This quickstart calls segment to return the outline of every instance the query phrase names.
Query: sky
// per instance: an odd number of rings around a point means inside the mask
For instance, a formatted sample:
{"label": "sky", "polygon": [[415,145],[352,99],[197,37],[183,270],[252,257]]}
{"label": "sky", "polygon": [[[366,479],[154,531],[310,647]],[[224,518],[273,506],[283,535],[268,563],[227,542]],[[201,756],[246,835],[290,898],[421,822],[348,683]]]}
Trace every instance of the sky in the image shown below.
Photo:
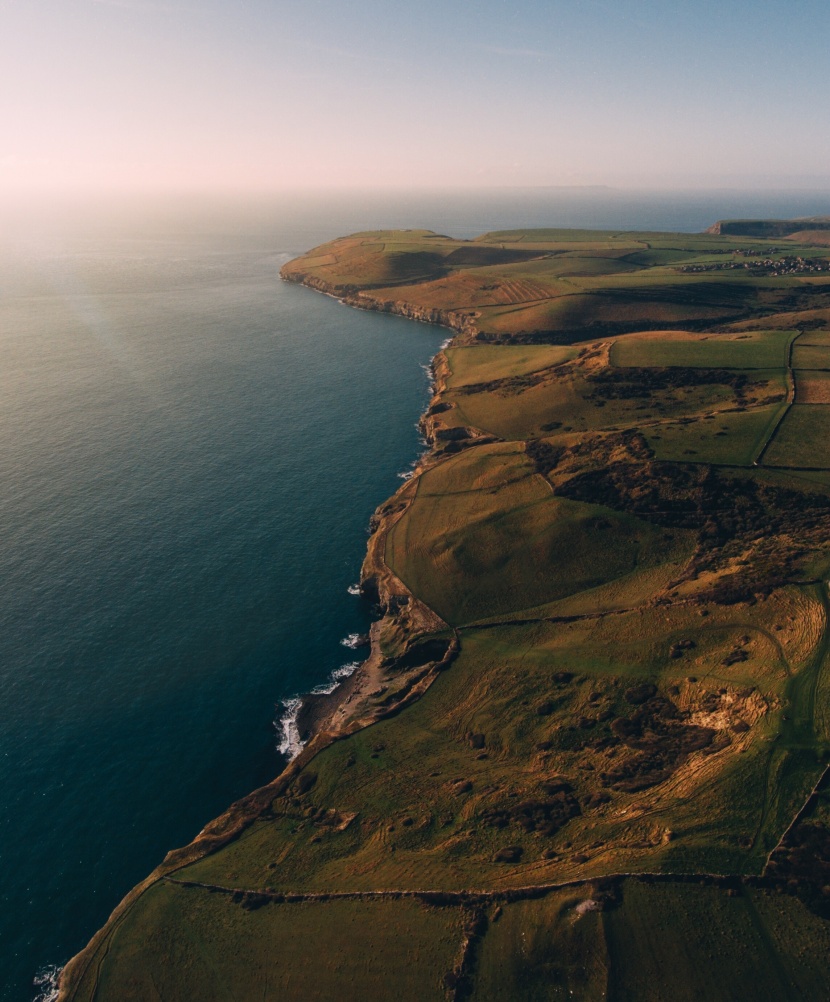
{"label": "sky", "polygon": [[245,191],[357,187],[398,188],[603,185],[645,187],[830,187],[830,143],[826,65],[830,42],[830,3],[819,0],[398,0],[0,0],[0,193],[39,189]]}

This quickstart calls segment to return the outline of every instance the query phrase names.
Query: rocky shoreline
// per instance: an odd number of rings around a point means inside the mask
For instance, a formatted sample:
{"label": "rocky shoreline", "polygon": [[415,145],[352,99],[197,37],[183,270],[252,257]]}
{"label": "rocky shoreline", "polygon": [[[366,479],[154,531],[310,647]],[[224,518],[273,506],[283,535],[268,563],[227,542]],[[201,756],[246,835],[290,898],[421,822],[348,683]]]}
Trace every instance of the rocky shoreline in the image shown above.
{"label": "rocky shoreline", "polygon": [[[434,448],[441,443],[442,430],[433,413],[435,397],[442,391],[448,370],[445,357],[440,350],[433,358],[430,366],[433,392],[428,409],[420,416],[419,423],[427,448],[414,466],[412,475],[373,515],[370,524],[370,538],[360,577],[359,590],[362,597],[374,603],[380,615],[368,638],[371,650],[368,658],[357,666],[355,671],[329,691],[315,691],[298,695],[299,705],[292,713],[293,723],[303,748],[325,732],[331,737],[357,729],[349,726],[367,696],[383,694],[383,667],[386,661],[380,649],[380,637],[384,620],[388,617],[400,622],[402,634],[414,635],[426,622],[433,627],[449,629],[432,611],[421,605],[384,563],[381,545],[390,527],[405,511],[411,491],[410,482],[434,462]],[[351,286],[334,286],[308,274],[288,270],[286,265],[280,272],[282,280],[301,285],[336,299],[349,307],[401,316],[411,320],[444,327],[458,334],[475,336],[474,313],[425,309],[405,302],[376,300],[362,295]],[[446,647],[438,653],[440,662],[448,652]],[[369,718],[359,726],[365,726],[373,721]],[[374,718],[379,719],[389,714],[381,713]],[[395,700],[395,713],[400,708]]]}
{"label": "rocky shoreline", "polygon": [[[61,974],[56,1002],[66,1002],[113,925],[121,922],[134,902],[152,885],[228,844],[262,815],[317,753],[338,739],[395,714],[420,696],[449,665],[458,651],[458,638],[445,622],[420,602],[386,564],[382,556],[387,533],[407,508],[413,494],[413,479],[434,462],[435,426],[429,415],[436,395],[441,391],[446,370],[446,359],[439,350],[432,362],[433,401],[419,422],[428,447],[415,466],[412,476],[372,515],[367,553],[360,573],[360,594],[377,606],[380,616],[372,625],[369,636],[370,656],[331,691],[301,694],[294,720],[303,745],[276,778],[238,801],[208,824],[190,844],[170,851],[159,866],[127,894],[86,947],[68,962]],[[282,278],[332,296],[347,305],[363,309],[375,309],[469,334],[472,329],[470,315],[421,309],[402,303],[377,305],[308,277],[283,274]],[[381,650],[381,635],[394,635],[399,656],[389,659]],[[444,632],[446,639],[419,644],[411,638]]]}
{"label": "rocky shoreline", "polygon": [[479,332],[476,322],[479,314],[475,311],[460,311],[423,307],[404,301],[378,299],[371,295],[371,289],[358,290],[355,286],[346,285],[340,286],[328,283],[321,279],[303,272],[289,270],[287,265],[280,270],[280,277],[285,281],[301,285],[336,299],[345,305],[358,309],[401,316],[412,320],[446,328],[471,340],[478,337]]}

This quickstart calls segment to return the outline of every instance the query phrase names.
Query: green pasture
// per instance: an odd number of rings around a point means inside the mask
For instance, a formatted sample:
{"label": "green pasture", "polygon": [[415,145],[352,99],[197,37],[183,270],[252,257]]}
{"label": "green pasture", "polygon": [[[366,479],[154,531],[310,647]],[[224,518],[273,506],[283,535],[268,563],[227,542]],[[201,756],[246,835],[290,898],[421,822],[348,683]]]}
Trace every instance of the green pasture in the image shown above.
{"label": "green pasture", "polygon": [[[529,243],[566,248],[570,245],[596,244],[613,248],[630,246],[642,253],[665,251],[701,254],[726,249],[732,250],[739,248],[753,250],[766,255],[773,241],[745,236],[739,237],[701,233],[695,234],[653,231],[586,230],[547,228],[532,228],[487,232],[475,240],[489,243]],[[793,248],[787,247],[787,253],[796,253]]]}
{"label": "green pasture", "polygon": [[[453,387],[443,398],[453,403],[453,409],[441,416],[444,423],[474,427],[509,441],[550,436],[568,436],[573,433],[638,427],[643,429],[656,422],[695,418],[725,412],[740,405],[735,391],[727,384],[715,383],[644,390],[639,396],[602,397],[598,385],[581,371],[562,373],[554,370],[536,380],[518,381],[497,386],[460,392]],[[766,379],[770,381],[769,394],[785,392],[783,373],[750,371],[750,379]]]}
{"label": "green pasture", "polygon": [[[662,562],[666,553],[662,530],[636,518],[604,508],[555,498],[543,478],[530,474],[530,466],[522,466],[517,454],[490,453],[492,467],[505,477],[502,486],[477,487],[479,470],[464,453],[421,476],[414,502],[386,538],[386,561],[407,586],[452,626],[501,615],[506,616],[602,585],[635,571],[640,565],[651,566]],[[522,470],[527,474],[519,480],[515,475]]]}
{"label": "green pasture", "polygon": [[658,425],[643,430],[658,459],[669,461],[707,463],[722,465],[752,466],[787,407],[785,401],[742,411],[724,411],[686,423],[669,419]]}
{"label": "green pasture", "polygon": [[146,1002],[153,999],[227,1000],[283,999],[312,1000],[385,998],[393,984],[396,998],[415,1001],[445,999],[441,978],[453,968],[462,938],[461,917],[459,908],[430,908],[413,901],[337,901],[283,904],[269,903],[250,910],[227,894],[162,882],[146,892],[117,927],[74,996],[78,1001]]}
{"label": "green pasture", "polygon": [[491,243],[502,243],[529,242],[535,244],[553,246],[579,244],[594,244],[601,247],[613,247],[621,241],[635,246],[644,246],[639,234],[628,234],[607,230],[547,228],[529,228],[488,232],[476,238],[476,241]]}
{"label": "green pasture", "polygon": [[809,369],[830,370],[830,346],[807,342],[800,339],[793,348],[793,367],[797,369]]}
{"label": "green pasture", "polygon": [[812,329],[804,332],[799,339],[798,343],[799,347],[817,347],[830,348],[830,330],[824,329]]}
{"label": "green pasture", "polygon": [[724,368],[744,370],[786,368],[790,343],[797,332],[791,331],[768,330],[747,332],[738,334],[694,334],[682,332],[651,332],[647,334],[633,334],[616,339],[611,349],[610,360],[614,366],[655,367],[671,366],[703,368]]}
{"label": "green pasture", "polygon": [[812,369],[794,370],[794,376],[796,388],[795,402],[799,404],[830,404],[830,370]]}
{"label": "green pasture", "polygon": [[[543,617],[580,616],[614,612],[635,607],[668,590],[669,586],[680,577],[695,549],[694,533],[682,530],[660,533],[658,546],[642,550],[638,555],[637,563],[630,571],[612,579],[569,595],[510,613],[512,620],[525,621]],[[480,617],[474,624],[481,625],[500,621],[501,615]]]}
{"label": "green pasture", "polygon": [[[571,332],[578,331],[589,334],[591,326],[639,325],[643,327],[676,326],[693,321],[715,323],[740,315],[750,308],[754,297],[753,287],[713,282],[679,282],[674,277],[674,283],[658,289],[643,283],[624,288],[618,284],[613,287],[595,280],[597,286],[595,290],[588,289],[588,277],[579,280],[584,289],[531,306],[483,307],[478,323],[483,331],[495,333],[514,333],[534,330]],[[621,277],[615,276],[615,282],[619,283]]]}
{"label": "green pasture", "polygon": [[830,944],[829,927],[794,899],[759,891],[737,890],[694,884],[648,884],[629,878],[620,887],[621,904],[593,911],[590,887],[562,890],[540,899],[512,903],[489,929],[482,945],[473,998],[477,1002],[553,1002],[621,1000],[644,1002],[693,1002],[698,1000],[780,1002],[823,998],[830,990],[830,980],[823,958]]}
{"label": "green pasture", "polygon": [[445,351],[451,371],[447,384],[451,388],[523,376],[557,365],[574,357],[578,349],[566,346],[482,346],[450,348]]}
{"label": "green pasture", "polygon": [[718,256],[706,257],[706,248],[674,247],[653,247],[649,249],[642,249],[626,255],[626,260],[631,263],[643,268],[663,267],[705,261],[718,261]]}
{"label": "green pasture", "polygon": [[[821,959],[830,946],[830,926],[810,914],[797,900],[771,896],[761,891],[738,891],[731,894],[719,888],[680,884],[656,885],[627,880],[624,887],[622,907],[603,915],[609,961],[611,997],[642,1002],[697,1002],[701,999],[770,1002],[785,1002],[824,997],[830,987],[827,968]],[[803,930],[804,939],[800,946],[791,929],[796,926]]]}
{"label": "green pasture", "polygon": [[[516,266],[513,270],[525,276],[542,282],[546,279],[574,279],[629,274],[637,272],[641,269],[628,259],[630,248],[607,247],[587,248],[576,251],[562,252],[525,264]],[[571,282],[571,288],[580,284]]]}
{"label": "green pasture", "polygon": [[764,465],[780,467],[830,469],[830,405],[796,404],[790,408],[764,456]]}
{"label": "green pasture", "polygon": [[604,915],[587,903],[591,901],[591,886],[553,892],[540,899],[510,903],[490,926],[481,946],[472,998],[477,1002],[523,1002],[574,1002],[606,1002],[609,970],[604,930]]}
{"label": "green pasture", "polygon": [[[259,821],[238,840],[180,873],[183,878],[225,885],[284,890],[510,886],[638,867],[676,870],[691,862],[717,871],[758,870],[764,860],[753,840],[765,823],[766,781],[770,748],[780,722],[772,707],[785,691],[789,672],[798,667],[799,639],[790,629],[780,638],[772,626],[801,609],[797,596],[781,595],[774,603],[746,609],[714,608],[705,624],[693,609],[653,610],[605,619],[463,631],[461,655],[420,700],[398,716],[339,741],[318,755],[308,770],[317,777],[312,789],[298,801],[275,801],[275,818]],[[700,782],[632,794],[612,791],[607,805],[585,809],[551,837],[525,832],[513,823],[503,830],[481,823],[485,813],[516,798],[541,797],[540,786],[548,776],[566,776],[581,799],[601,789],[599,768],[587,773],[581,766],[603,758],[580,748],[580,739],[600,732],[574,729],[574,721],[607,708],[622,716],[632,711],[624,692],[644,680],[656,682],[664,693],[677,686],[681,705],[722,690],[738,694],[754,686],[767,709],[752,726],[752,740],[743,754],[728,750],[701,762],[710,768]],[[615,820],[634,803],[650,805],[647,823],[631,819],[638,836],[627,835]],[[642,845],[656,813],[675,836],[666,846]],[[310,808],[354,818],[343,830],[316,822]],[[495,863],[492,855],[507,844],[524,847],[520,864]],[[724,667],[723,658],[746,637],[747,660]],[[680,660],[670,656],[673,643],[692,638],[697,646]],[[580,851],[587,857],[574,863],[572,856]]]}
{"label": "green pasture", "polygon": [[[631,877],[607,889],[590,884],[550,891],[536,898],[485,906],[469,982],[470,998],[479,1002],[556,1002],[636,999],[643,1002],[696,1002],[700,999],[783,1002],[825,998],[830,986],[825,958],[830,945],[830,927],[793,897],[737,886],[730,888],[691,882],[648,882]],[[156,998],[218,1000],[287,998],[308,1000],[388,998],[392,987],[396,999],[446,1000],[445,976],[456,966],[463,935],[463,911],[457,906],[430,906],[407,900],[265,903],[250,911],[227,895],[164,884],[153,887],[120,925],[73,997],[84,1002],[137,1002]]]}

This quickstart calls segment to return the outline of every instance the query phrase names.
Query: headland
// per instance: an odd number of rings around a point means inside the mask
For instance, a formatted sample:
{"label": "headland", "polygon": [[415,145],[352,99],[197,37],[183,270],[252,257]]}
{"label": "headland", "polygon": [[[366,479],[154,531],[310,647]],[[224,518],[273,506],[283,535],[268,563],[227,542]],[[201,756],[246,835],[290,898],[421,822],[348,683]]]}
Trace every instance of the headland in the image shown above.
{"label": "headland", "polygon": [[331,242],[286,265],[282,276],[360,307],[445,325],[454,337],[434,361],[435,393],[421,425],[430,447],[411,477],[374,515],[360,589],[379,609],[368,660],[335,693],[314,702],[302,721],[307,743],[278,779],[233,806],[135,889],[63,975],[63,1000],[242,998],[565,999],[824,998],[830,988],[824,958],[830,945],[830,802],[825,787],[830,756],[830,655],[827,583],[830,563],[830,261],[826,220],[724,222],[701,235],[557,230],[502,231],[467,241],[419,230],[363,233]]}

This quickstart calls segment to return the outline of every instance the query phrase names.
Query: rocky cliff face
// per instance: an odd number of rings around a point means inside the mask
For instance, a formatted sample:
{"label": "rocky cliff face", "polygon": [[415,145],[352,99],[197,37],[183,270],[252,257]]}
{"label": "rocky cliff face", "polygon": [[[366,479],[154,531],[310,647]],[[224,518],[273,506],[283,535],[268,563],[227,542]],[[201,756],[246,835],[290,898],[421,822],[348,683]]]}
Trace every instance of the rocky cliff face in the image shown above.
{"label": "rocky cliff face", "polygon": [[339,299],[344,303],[354,308],[397,315],[417,321],[445,327],[469,339],[474,339],[478,333],[476,322],[478,315],[475,311],[458,311],[437,309],[403,301],[377,298],[371,290],[361,290],[351,285],[333,285],[313,275],[284,268],[279,272],[284,280],[303,285],[315,290]]}

